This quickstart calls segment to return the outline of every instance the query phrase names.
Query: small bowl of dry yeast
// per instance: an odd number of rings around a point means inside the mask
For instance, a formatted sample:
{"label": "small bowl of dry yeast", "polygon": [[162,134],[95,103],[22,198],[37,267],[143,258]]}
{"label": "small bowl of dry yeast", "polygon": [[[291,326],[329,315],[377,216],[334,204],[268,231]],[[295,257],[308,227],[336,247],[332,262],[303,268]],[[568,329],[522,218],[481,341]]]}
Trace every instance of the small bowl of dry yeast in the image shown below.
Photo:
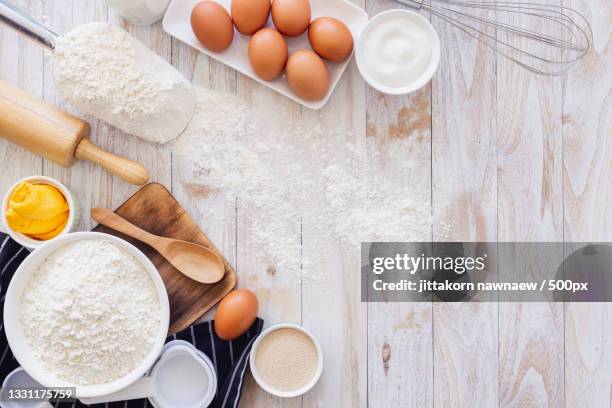
{"label": "small bowl of dry yeast", "polygon": [[317,382],[321,376],[323,365],[323,357],[321,348],[319,343],[309,331],[298,325],[292,324],[279,324],[266,329],[254,343],[250,357],[250,366],[253,377],[261,388],[273,395],[285,398],[297,397],[309,391]]}

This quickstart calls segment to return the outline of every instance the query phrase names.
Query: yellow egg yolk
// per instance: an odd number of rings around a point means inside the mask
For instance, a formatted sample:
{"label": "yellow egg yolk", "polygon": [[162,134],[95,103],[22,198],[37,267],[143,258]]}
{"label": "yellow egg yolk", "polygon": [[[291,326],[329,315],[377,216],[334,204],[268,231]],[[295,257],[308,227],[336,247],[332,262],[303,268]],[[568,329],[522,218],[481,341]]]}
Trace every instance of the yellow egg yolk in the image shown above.
{"label": "yellow egg yolk", "polygon": [[64,196],[56,187],[46,184],[33,184],[25,182],[19,185],[12,193],[9,200],[9,206],[6,212],[6,218],[9,226],[14,230],[30,236],[37,239],[46,240],[53,238],[62,232],[67,223],[69,211],[67,202]]}

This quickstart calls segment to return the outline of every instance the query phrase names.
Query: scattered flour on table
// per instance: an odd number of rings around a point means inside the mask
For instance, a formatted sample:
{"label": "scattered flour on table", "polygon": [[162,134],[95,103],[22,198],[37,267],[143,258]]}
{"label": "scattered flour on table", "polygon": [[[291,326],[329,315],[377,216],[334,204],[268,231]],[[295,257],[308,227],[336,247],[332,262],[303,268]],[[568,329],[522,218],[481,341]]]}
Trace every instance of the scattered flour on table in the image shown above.
{"label": "scattered flour on table", "polygon": [[23,293],[20,318],[26,337],[34,353],[48,369],[62,379],[75,384],[84,385],[108,383],[127,374],[139,365],[152,348],[160,325],[160,303],[154,284],[144,267],[131,255],[107,240],[83,240],[70,243],[58,249],[48,256],[35,272]]}
{"label": "scattered flour on table", "polygon": [[53,71],[58,92],[80,112],[92,115],[128,133],[156,143],[165,143],[176,138],[186,127],[195,110],[195,93],[191,84],[171,65],[123,29],[101,22],[80,25],[58,39],[53,59]]}
{"label": "scattered flour on table", "polygon": [[239,214],[246,214],[248,222],[248,244],[253,253],[264,253],[280,273],[297,273],[316,280],[325,278],[310,274],[311,259],[301,251],[306,246],[309,253],[326,252],[336,243],[345,251],[358,255],[361,241],[396,241],[429,240],[431,236],[431,211],[429,189],[426,196],[414,195],[412,181],[391,178],[388,174],[410,174],[418,165],[410,160],[411,139],[390,139],[382,143],[374,138],[357,138],[349,131],[337,128],[331,129],[320,123],[310,127],[253,104],[249,105],[236,96],[199,89],[196,113],[188,128],[174,143],[174,153],[191,183],[187,187],[194,191],[219,191],[229,199],[237,198]]}

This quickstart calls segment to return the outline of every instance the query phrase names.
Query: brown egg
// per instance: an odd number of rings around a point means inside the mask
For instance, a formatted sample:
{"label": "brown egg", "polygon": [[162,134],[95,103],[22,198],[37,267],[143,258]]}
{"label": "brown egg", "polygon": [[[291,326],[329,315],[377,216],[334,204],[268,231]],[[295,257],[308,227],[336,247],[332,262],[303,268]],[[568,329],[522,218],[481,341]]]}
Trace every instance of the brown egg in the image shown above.
{"label": "brown egg", "polygon": [[310,24],[311,16],[311,10],[309,0],[273,0],[272,5],[272,18],[275,26],[284,35],[292,37],[298,36],[305,32]]}
{"label": "brown egg", "polygon": [[215,331],[219,337],[225,340],[232,340],[244,334],[252,325],[257,317],[258,309],[258,302],[254,293],[246,289],[239,289],[231,292],[221,300],[218,306],[215,317],[214,324]]}
{"label": "brown egg", "polygon": [[329,86],[329,75],[327,67],[321,58],[314,52],[310,50],[299,50],[292,54],[287,61],[286,72],[288,82],[292,90],[300,97],[309,101],[316,101],[322,99],[327,93]]}
{"label": "brown egg", "polygon": [[234,24],[239,32],[246,35],[250,35],[256,32],[265,26],[269,16],[271,7],[271,0],[232,0],[231,5],[231,16]]}
{"label": "brown egg", "polygon": [[232,44],[234,32],[233,27],[232,20],[228,12],[219,4],[213,1],[208,0],[197,3],[194,7],[191,14],[191,25],[195,35],[205,48],[215,52],[220,52],[225,50]]}
{"label": "brown egg", "polygon": [[353,50],[353,37],[350,31],[346,25],[337,19],[329,17],[321,17],[312,22],[309,29],[308,36],[311,46],[318,55],[325,59],[335,62],[342,62],[349,58]]}
{"label": "brown egg", "polygon": [[257,75],[261,78],[268,81],[273,80],[280,76],[286,64],[288,55],[288,48],[285,39],[277,30],[270,28],[263,28],[256,33],[251,39],[249,43],[248,50],[249,61],[251,66]]}

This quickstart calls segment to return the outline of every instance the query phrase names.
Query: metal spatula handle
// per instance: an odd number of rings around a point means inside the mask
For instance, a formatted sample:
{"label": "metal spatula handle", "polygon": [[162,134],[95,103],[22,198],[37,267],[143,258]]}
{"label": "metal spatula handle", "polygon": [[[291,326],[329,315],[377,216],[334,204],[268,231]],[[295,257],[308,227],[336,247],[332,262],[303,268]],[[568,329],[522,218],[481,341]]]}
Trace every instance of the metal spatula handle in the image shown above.
{"label": "metal spatula handle", "polygon": [[58,38],[58,34],[38,22],[24,12],[5,0],[0,0],[0,20],[16,30],[22,33],[46,47],[52,50],[55,48],[56,39]]}

